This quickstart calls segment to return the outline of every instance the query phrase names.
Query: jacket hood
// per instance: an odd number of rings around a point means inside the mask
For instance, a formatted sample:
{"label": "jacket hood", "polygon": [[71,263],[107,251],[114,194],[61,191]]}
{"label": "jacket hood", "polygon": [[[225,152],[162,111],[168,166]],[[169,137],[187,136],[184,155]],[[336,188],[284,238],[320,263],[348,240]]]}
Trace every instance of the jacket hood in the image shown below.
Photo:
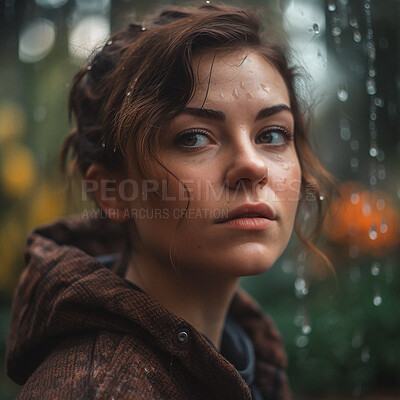
{"label": "jacket hood", "polygon": [[[6,352],[6,366],[9,377],[22,386],[61,339],[74,334],[82,334],[104,330],[149,337],[160,348],[181,359],[188,369],[192,369],[190,353],[204,354],[204,368],[201,379],[215,378],[215,372],[204,349],[210,352],[215,351],[198,331],[186,321],[165,309],[155,299],[143,292],[135,290],[117,271],[111,270],[95,258],[105,254],[121,253],[125,244],[124,226],[103,218],[87,218],[77,217],[63,220],[36,229],[28,236],[26,251],[26,266],[14,291],[11,323]],[[239,289],[233,299],[228,313],[248,335],[253,343],[255,355],[273,370],[279,370],[286,367],[286,357],[280,336],[271,320],[247,293]],[[189,346],[178,348],[174,342],[176,335],[183,327],[195,338]],[[229,376],[221,377],[226,383]]]}

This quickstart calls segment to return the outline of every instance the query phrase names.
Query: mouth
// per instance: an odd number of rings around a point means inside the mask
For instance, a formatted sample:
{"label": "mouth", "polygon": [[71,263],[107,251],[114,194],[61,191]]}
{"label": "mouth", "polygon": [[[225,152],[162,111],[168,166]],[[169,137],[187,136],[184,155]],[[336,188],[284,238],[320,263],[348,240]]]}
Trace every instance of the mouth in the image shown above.
{"label": "mouth", "polygon": [[242,205],[234,209],[229,211],[227,215],[215,221],[215,224],[221,224],[232,223],[236,220],[236,223],[240,222],[249,226],[253,225],[257,225],[264,224],[268,221],[272,221],[276,219],[276,214],[273,208],[269,204],[265,203],[253,203]]}

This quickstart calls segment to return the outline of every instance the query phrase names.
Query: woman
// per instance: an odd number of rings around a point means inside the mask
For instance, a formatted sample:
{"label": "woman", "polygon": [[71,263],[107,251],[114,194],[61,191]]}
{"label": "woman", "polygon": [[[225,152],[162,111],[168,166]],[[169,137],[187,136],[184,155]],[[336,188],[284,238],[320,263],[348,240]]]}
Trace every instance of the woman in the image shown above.
{"label": "woman", "polygon": [[[285,46],[260,38],[260,20],[254,10],[206,5],[199,8],[185,7],[166,9],[145,26],[133,25],[113,36],[91,62],[75,76],[70,96],[70,109],[76,120],[76,127],[67,138],[63,151],[64,163],[71,149],[73,156],[70,170],[78,170],[84,179],[86,188],[102,211],[87,218],[64,220],[36,230],[28,239],[27,265],[14,296],[12,324],[7,351],[8,374],[16,382],[24,385],[18,398],[23,399],[242,399],[290,399],[290,393],[284,370],[286,361],[281,339],[272,322],[243,290],[238,289],[239,277],[259,274],[269,269],[283,252],[291,235],[299,203],[306,188],[313,188],[321,219],[320,178],[328,177],[310,150],[301,111],[293,86],[294,72],[288,65]],[[316,251],[308,240],[299,233],[302,240]]]}

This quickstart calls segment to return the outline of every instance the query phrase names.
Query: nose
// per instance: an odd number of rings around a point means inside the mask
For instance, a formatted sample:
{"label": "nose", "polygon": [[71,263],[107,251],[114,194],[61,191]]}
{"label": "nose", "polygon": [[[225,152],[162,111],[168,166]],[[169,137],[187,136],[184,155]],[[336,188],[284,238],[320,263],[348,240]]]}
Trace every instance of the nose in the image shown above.
{"label": "nose", "polygon": [[266,161],[258,152],[254,147],[254,144],[248,143],[240,143],[234,151],[230,152],[230,162],[226,174],[226,183],[229,188],[233,189],[237,189],[239,185],[243,185],[247,187],[264,187],[268,182],[268,169]]}

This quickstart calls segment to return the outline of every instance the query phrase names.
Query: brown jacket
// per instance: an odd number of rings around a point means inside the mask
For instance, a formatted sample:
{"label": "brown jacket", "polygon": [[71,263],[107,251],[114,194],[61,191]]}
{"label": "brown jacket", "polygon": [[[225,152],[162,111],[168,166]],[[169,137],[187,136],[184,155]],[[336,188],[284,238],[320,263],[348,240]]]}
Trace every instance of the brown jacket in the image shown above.
{"label": "brown jacket", "polygon": [[[100,218],[77,218],[65,220],[37,229],[29,236],[26,254],[27,265],[14,292],[11,327],[8,339],[6,356],[7,372],[11,379],[23,386],[18,399],[54,400],[61,399],[171,399],[175,400],[252,399],[249,388],[233,365],[223,356],[190,324],[170,312],[145,293],[132,289],[125,279],[92,257],[120,252],[123,241],[121,226]],[[273,323],[243,290],[238,290],[228,313],[243,328],[252,341],[256,357],[255,381],[266,400],[291,399],[285,373],[286,358],[280,337]]]}

